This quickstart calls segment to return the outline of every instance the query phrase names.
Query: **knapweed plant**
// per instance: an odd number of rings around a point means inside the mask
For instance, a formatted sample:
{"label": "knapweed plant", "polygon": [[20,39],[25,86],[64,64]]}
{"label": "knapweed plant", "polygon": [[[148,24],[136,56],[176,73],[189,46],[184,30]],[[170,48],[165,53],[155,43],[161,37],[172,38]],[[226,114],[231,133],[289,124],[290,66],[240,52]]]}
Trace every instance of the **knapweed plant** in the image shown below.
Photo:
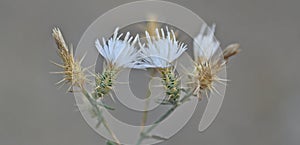
{"label": "knapweed plant", "polygon": [[[177,66],[176,61],[188,48],[186,44],[177,40],[174,31],[167,28],[153,28],[145,30],[145,41],[143,44],[140,40],[139,35],[133,36],[128,32],[124,35],[118,33],[118,28],[115,29],[113,36],[109,39],[95,40],[95,47],[105,60],[103,69],[101,73],[91,74],[95,80],[92,92],[88,92],[86,87],[90,82],[86,74],[90,68],[83,68],[81,64],[84,58],[78,59],[74,58],[72,46],[68,46],[65,41],[61,32],[58,28],[54,28],[52,34],[57,46],[57,50],[58,54],[61,59],[61,63],[52,62],[61,68],[62,72],[52,72],[63,75],[63,79],[56,84],[69,84],[68,92],[82,93],[88,101],[91,107],[91,113],[96,117],[98,122],[96,127],[103,125],[114,140],[107,141],[107,145],[120,145],[118,138],[112,130],[102,114],[103,109],[115,110],[114,108],[105,104],[102,100],[105,97],[111,96],[112,90],[116,82],[116,78],[121,70],[125,68],[140,69],[150,69],[158,73],[161,79],[161,85],[164,89],[164,99],[158,102],[162,105],[171,105],[172,107],[164,114],[149,128],[145,129],[142,127],[140,135],[136,145],[141,145],[145,139],[150,138],[164,140],[164,138],[155,135],[151,135],[151,131],[162,121],[168,117],[178,107],[185,102],[191,97],[198,97],[199,101],[210,93],[220,93],[214,86],[215,83],[223,83],[227,81],[225,78],[221,78],[217,75],[225,66],[228,62],[229,58],[239,52],[239,44],[233,44],[230,45],[222,51],[221,55],[216,53],[217,49],[220,47],[220,43],[214,38],[215,26],[209,27],[203,25],[197,37],[194,38],[193,53],[194,51],[193,70],[186,69],[186,74],[189,78],[189,82],[184,82],[189,86],[184,88],[180,86],[181,78],[176,71]],[[144,120],[147,115],[147,110],[144,113]]]}

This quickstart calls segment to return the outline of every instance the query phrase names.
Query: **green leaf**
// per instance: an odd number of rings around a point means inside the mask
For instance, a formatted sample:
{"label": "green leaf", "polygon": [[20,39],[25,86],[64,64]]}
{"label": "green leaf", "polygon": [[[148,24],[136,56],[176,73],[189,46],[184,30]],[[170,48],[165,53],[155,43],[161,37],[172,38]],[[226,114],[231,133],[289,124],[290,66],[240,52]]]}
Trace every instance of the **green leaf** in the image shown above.
{"label": "green leaf", "polygon": [[101,102],[100,104],[100,102],[96,102],[97,104],[98,105],[103,107],[109,110],[114,110],[116,109],[112,107],[105,104]]}
{"label": "green leaf", "polygon": [[156,135],[152,135],[151,138],[158,140],[164,140],[165,141],[169,139]]}
{"label": "green leaf", "polygon": [[107,141],[106,144],[107,145],[117,145],[117,144],[111,141]]}

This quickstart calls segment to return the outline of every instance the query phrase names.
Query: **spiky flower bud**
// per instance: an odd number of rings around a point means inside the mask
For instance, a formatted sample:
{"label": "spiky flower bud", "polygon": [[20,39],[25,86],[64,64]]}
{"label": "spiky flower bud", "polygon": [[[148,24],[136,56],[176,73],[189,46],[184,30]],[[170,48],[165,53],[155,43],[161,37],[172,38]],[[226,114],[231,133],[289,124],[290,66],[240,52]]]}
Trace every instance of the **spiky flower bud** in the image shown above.
{"label": "spiky flower bud", "polygon": [[112,89],[113,85],[113,82],[116,76],[117,72],[118,71],[113,68],[108,68],[103,71],[102,74],[97,74],[95,79],[96,83],[96,87],[95,90],[96,94],[95,99],[101,98],[105,95],[109,94]]}
{"label": "spiky flower bud", "polygon": [[172,104],[177,104],[180,97],[180,92],[181,92],[179,79],[177,75],[175,73],[175,69],[171,67],[168,68],[163,68],[159,69],[160,74],[161,72],[162,83],[164,87],[165,91],[165,93],[167,97],[166,101],[167,101]]}

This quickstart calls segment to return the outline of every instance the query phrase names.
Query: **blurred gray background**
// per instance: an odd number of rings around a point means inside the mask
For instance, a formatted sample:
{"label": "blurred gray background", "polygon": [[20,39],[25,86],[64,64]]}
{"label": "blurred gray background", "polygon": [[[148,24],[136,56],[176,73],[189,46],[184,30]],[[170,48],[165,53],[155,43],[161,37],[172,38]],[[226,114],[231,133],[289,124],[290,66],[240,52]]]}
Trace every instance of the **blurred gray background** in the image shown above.
{"label": "blurred gray background", "polygon": [[[224,103],[220,113],[215,121],[207,131],[200,133],[196,130],[201,116],[200,110],[196,112],[188,125],[168,141],[160,144],[165,145],[249,145],[298,145],[300,141],[300,103],[299,74],[300,50],[299,46],[300,36],[300,8],[300,1],[293,0],[186,0],[172,0],[174,2],[190,9],[201,17],[209,24],[216,23],[217,27],[216,37],[221,41],[223,47],[233,42],[241,43],[242,52],[232,60],[228,67],[228,79],[232,80],[228,84]],[[58,90],[54,84],[60,77],[48,73],[58,68],[51,64],[48,60],[58,60],[54,43],[50,35],[52,26],[58,26],[62,29],[67,40],[76,46],[82,34],[87,28],[98,16],[115,7],[133,0],[84,0],[0,0],[0,7],[0,145],[103,145],[105,140],[92,130],[85,122],[80,113],[76,111],[74,98],[72,94],[65,94],[65,90]]]}

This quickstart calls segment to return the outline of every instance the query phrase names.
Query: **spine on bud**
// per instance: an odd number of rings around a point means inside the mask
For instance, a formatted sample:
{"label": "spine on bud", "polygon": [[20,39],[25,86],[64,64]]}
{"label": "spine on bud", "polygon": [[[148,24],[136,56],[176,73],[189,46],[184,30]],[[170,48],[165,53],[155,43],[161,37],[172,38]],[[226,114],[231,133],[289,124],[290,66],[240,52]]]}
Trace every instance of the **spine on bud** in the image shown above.
{"label": "spine on bud", "polygon": [[176,104],[178,101],[180,97],[180,92],[179,79],[172,68],[163,68],[165,69],[161,69],[160,71],[162,75],[162,82],[165,89],[166,89],[167,101],[172,104]]}
{"label": "spine on bud", "polygon": [[105,70],[104,70],[102,74],[100,74],[96,75],[96,86],[95,90],[96,94],[96,98],[95,99],[101,98],[105,95],[109,93],[112,89],[113,81],[115,77],[116,73],[116,71],[112,69],[107,69]]}

